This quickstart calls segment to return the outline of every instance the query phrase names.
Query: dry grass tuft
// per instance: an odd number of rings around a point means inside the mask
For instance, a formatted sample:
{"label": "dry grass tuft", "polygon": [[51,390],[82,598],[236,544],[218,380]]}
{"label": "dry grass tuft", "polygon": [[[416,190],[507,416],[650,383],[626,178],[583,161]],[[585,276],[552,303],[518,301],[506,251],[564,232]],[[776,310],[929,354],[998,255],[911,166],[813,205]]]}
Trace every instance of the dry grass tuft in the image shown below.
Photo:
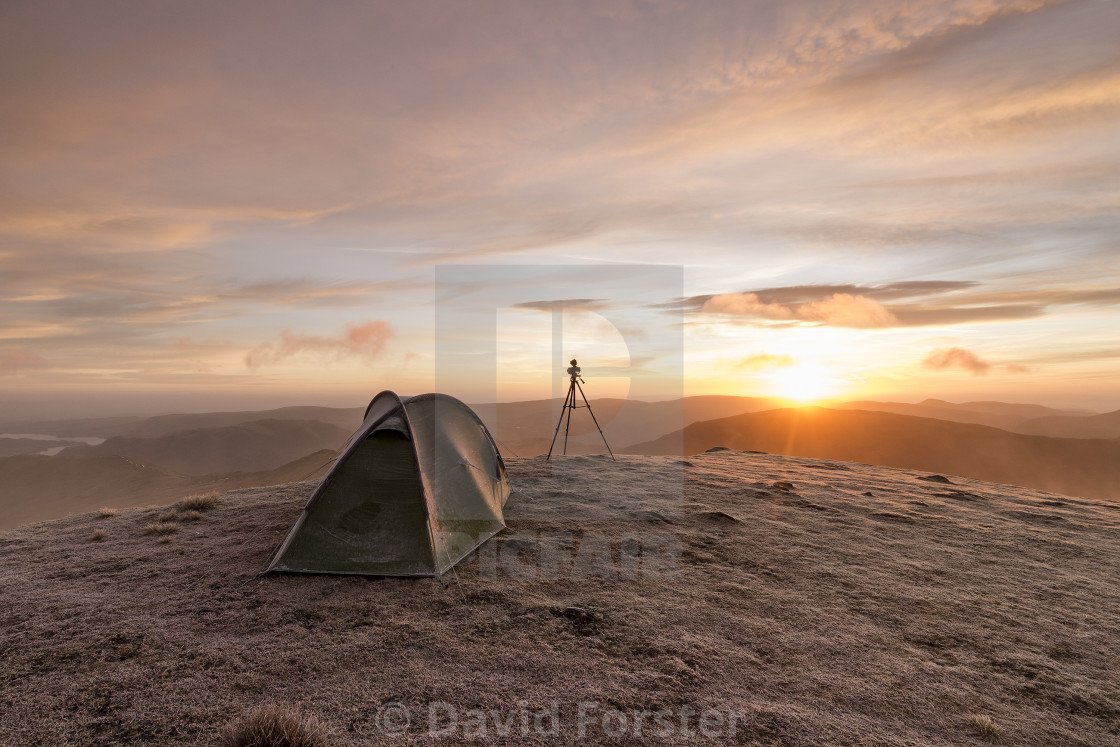
{"label": "dry grass tuft", "polygon": [[178,515],[179,520],[184,521],[199,521],[202,517],[202,513],[196,510],[188,510]]}
{"label": "dry grass tuft", "polygon": [[173,508],[169,510],[165,511],[159,515],[158,520],[162,522],[172,522],[177,518],[178,514]]}
{"label": "dry grass tuft", "polygon": [[998,742],[1002,740],[1005,733],[1003,728],[993,720],[990,716],[982,714],[970,714],[968,717],[968,724],[981,739],[991,742]]}
{"label": "dry grass tuft", "polygon": [[220,744],[224,747],[327,747],[328,741],[325,728],[312,716],[302,715],[296,708],[271,705],[263,705],[252,710],[224,734]]}
{"label": "dry grass tuft", "polygon": [[102,519],[109,518],[118,515],[118,509],[106,507],[100,508],[97,513],[97,518]]}
{"label": "dry grass tuft", "polygon": [[214,509],[222,505],[217,490],[209,493],[196,495],[185,498],[178,502],[175,507],[181,511],[206,511]]}
{"label": "dry grass tuft", "polygon": [[105,539],[107,535],[102,529],[98,529],[93,532],[91,537],[92,541],[101,541]]}
{"label": "dry grass tuft", "polygon": [[180,525],[173,521],[167,521],[161,520],[147,524],[145,527],[145,534],[150,535],[168,535],[179,531]]}

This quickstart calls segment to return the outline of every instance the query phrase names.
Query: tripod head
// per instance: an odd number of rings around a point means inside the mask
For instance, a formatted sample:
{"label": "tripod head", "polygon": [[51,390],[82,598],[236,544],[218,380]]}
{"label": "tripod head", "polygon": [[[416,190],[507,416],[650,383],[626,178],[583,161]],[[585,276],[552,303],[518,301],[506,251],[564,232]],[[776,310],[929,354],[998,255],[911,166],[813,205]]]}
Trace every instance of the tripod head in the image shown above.
{"label": "tripod head", "polygon": [[579,382],[584,382],[580,374],[581,368],[577,364],[577,360],[573,358],[570,362],[570,367],[566,370],[570,377],[571,381],[575,382],[578,378]]}

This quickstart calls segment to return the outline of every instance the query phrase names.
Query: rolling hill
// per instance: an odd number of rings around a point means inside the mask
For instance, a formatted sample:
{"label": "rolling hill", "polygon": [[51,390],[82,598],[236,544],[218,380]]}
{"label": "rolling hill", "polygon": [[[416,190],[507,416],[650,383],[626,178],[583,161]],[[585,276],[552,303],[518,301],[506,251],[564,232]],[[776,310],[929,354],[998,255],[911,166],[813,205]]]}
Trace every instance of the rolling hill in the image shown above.
{"label": "rolling hill", "polygon": [[823,406],[833,409],[851,409],[869,411],[889,412],[896,414],[938,419],[953,422],[980,424],[1015,432],[1022,432],[1023,425],[1031,420],[1043,417],[1078,417],[1086,413],[1059,410],[1038,405],[984,401],[953,403],[936,399],[927,399],[915,404],[895,402],[855,401],[829,403]]}
{"label": "rolling hill", "polygon": [[1021,432],[1063,438],[1100,438],[1111,439],[1120,438],[1120,410],[1103,414],[1086,416],[1052,416],[1029,420],[1020,427]]}
{"label": "rolling hill", "polygon": [[38,454],[51,449],[63,449],[74,445],[74,442],[55,440],[19,438],[0,438],[0,458],[21,454]]}
{"label": "rolling hill", "polygon": [[124,417],[37,421],[5,424],[4,429],[11,432],[45,434],[58,437],[73,436],[96,436],[108,439],[115,436],[138,438],[153,438],[191,430],[234,426],[261,420],[314,420],[352,431],[360,424],[365,407],[345,408],[334,408],[314,406],[292,406],[269,410],[172,414],[147,417]]}
{"label": "rolling hill", "polygon": [[[612,448],[676,431],[693,422],[780,407],[781,400],[762,398],[712,395],[688,397],[657,402],[611,398],[589,399],[596,418]],[[529,457],[547,453],[554,434],[561,410],[562,400],[537,400],[520,402],[477,405],[472,406],[504,449],[522,457]],[[568,451],[574,454],[603,452],[603,443],[591,417],[582,406],[583,402],[579,399],[580,408],[572,415],[569,434]],[[556,453],[561,451],[565,431],[562,425],[556,443]]]}
{"label": "rolling hill", "polygon": [[226,426],[201,428],[148,437],[114,437],[96,446],[73,446],[60,453],[59,458],[117,456],[191,476],[238,471],[259,471],[273,469],[313,452],[324,449],[337,450],[345,444],[353,430],[314,420],[289,420],[263,419]]}
{"label": "rolling hill", "polygon": [[[1018,435],[963,420],[1006,424],[1009,428],[1034,423],[1039,430],[1110,433],[1118,413],[1095,416],[1033,415],[1061,412],[1037,406],[990,402],[852,403],[879,411],[840,410],[775,410],[780,400],[728,396],[697,396],[661,402],[598,399],[591,402],[614,451],[691,454],[718,445],[774,452],[836,458],[973,476],[1067,493],[1117,497],[1117,441],[1071,441]],[[59,460],[90,459],[81,466],[31,460],[17,470],[12,462],[0,468],[0,480],[7,470],[19,476],[4,483],[0,495],[10,515],[25,515],[15,507],[46,500],[45,506],[87,506],[87,499],[106,505],[128,505],[146,491],[157,498],[197,490],[197,479],[238,472],[257,473],[278,469],[313,452],[341,447],[361,418],[362,408],[290,407],[258,412],[225,412],[59,422],[38,424],[45,433],[87,433],[92,426],[111,437],[100,445],[65,448]],[[530,457],[548,452],[560,402],[540,400],[474,406],[491,430],[506,457]],[[568,450],[570,454],[602,453],[605,449],[589,415],[581,408],[573,414]],[[29,453],[58,445],[51,441],[0,439],[0,449]],[[71,508],[43,512],[31,505],[26,515],[42,519],[59,517]],[[554,452],[562,452],[563,428]],[[113,495],[121,495],[124,503],[113,504]],[[143,465],[143,474],[128,465]],[[44,482],[36,487],[33,475]]]}
{"label": "rolling hill", "polygon": [[1120,499],[1120,442],[1114,440],[1061,439],[1012,433],[985,426],[886,413],[808,407],[773,410],[695,423],[674,434],[628,447],[622,451],[638,454],[695,454],[716,446],[825,459],[833,459],[959,475],[1073,495]]}
{"label": "rolling hill", "polygon": [[151,438],[194,430],[237,426],[266,420],[273,421],[314,421],[331,425],[350,433],[360,425],[365,407],[345,408],[333,408],[313,406],[290,406],[271,410],[255,411],[177,414],[150,417],[138,422],[123,424],[112,430],[112,435],[140,438]]}
{"label": "rolling hill", "polygon": [[58,519],[69,514],[89,512],[102,507],[131,507],[171,501],[189,495],[212,491],[282,484],[323,474],[325,466],[334,455],[334,451],[319,451],[302,457],[275,469],[258,472],[239,472],[193,477],[116,456],[61,459],[57,457],[26,455],[0,459],[0,485],[4,486],[0,530],[31,523]]}

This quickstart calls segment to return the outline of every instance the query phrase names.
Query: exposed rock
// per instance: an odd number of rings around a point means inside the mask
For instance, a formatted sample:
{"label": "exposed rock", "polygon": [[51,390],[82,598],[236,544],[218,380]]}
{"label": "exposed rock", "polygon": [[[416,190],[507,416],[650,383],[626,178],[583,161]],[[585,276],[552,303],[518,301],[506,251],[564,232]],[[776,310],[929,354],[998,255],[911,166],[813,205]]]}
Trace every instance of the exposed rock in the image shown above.
{"label": "exposed rock", "polygon": [[939,474],[933,474],[916,477],[918,480],[946,484],[954,484],[946,477]]}
{"label": "exposed rock", "polygon": [[700,514],[704,518],[713,521],[728,523],[740,523],[741,520],[733,516],[722,511],[707,511]]}

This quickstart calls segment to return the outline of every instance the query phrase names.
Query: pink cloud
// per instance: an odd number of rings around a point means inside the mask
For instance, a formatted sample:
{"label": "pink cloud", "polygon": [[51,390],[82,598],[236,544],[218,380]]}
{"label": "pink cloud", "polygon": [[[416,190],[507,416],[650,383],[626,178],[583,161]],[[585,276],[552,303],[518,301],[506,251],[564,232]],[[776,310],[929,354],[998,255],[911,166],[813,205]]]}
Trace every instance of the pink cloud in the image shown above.
{"label": "pink cloud", "polygon": [[842,293],[837,293],[826,299],[805,304],[797,308],[797,315],[803,319],[819,321],[830,326],[857,328],[871,328],[897,325],[899,321],[893,313],[877,302],[865,296]]}
{"label": "pink cloud", "polygon": [[379,320],[358,325],[346,325],[342,334],[334,337],[299,335],[286,329],[281,332],[280,343],[265,343],[250,350],[246,356],[247,368],[255,369],[297,356],[306,356],[328,361],[344,357],[374,359],[380,356],[386,344],[395,334],[388,323]]}
{"label": "pink cloud", "polygon": [[790,308],[777,303],[763,303],[755,293],[730,293],[713,296],[702,305],[702,311],[709,313],[719,313],[752,316],[773,319],[792,319],[794,315]]}
{"label": "pink cloud", "polygon": [[953,368],[958,368],[976,375],[986,374],[992,365],[971,351],[958,347],[934,349],[924,360],[922,364],[928,368],[939,370],[945,370]]}
{"label": "pink cloud", "polygon": [[44,370],[52,368],[52,364],[44,358],[36,354],[27,351],[16,349],[17,350],[0,351],[0,374],[15,374],[21,371]]}

